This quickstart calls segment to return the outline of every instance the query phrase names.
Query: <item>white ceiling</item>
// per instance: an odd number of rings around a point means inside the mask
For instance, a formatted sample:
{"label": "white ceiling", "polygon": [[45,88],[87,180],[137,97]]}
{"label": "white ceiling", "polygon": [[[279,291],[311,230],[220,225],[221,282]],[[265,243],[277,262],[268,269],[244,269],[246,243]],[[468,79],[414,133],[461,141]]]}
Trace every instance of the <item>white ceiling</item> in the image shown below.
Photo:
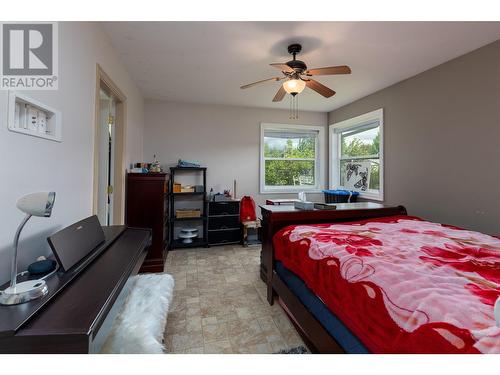
{"label": "white ceiling", "polygon": [[327,100],[307,88],[299,97],[299,110],[329,111],[494,41],[500,39],[500,22],[215,22],[104,22],[103,26],[130,73],[146,97],[178,102],[210,103],[275,108],[289,108],[287,97],[282,103],[273,103],[272,99],[279,86],[278,82],[270,82],[244,90],[239,89],[240,85],[282,74],[268,64],[274,62],[284,62],[290,60],[285,47],[293,41],[303,44],[303,52],[297,57],[305,62],[309,68],[338,65],[349,65],[353,71],[351,75],[317,77],[319,81],[335,90],[337,94]]}

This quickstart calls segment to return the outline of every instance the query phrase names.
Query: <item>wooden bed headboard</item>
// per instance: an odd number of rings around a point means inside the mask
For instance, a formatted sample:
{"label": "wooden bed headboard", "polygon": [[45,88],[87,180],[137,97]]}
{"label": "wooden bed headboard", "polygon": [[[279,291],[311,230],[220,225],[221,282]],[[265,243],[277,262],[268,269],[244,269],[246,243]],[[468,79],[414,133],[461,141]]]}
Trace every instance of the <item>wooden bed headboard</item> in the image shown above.
{"label": "wooden bed headboard", "polygon": [[399,215],[407,215],[406,209],[402,206],[388,206],[371,202],[360,202],[356,203],[337,203],[337,210],[299,210],[290,205],[260,205],[262,218],[262,241],[261,264],[260,272],[261,278],[267,285],[267,292],[268,302],[272,305],[274,298],[272,284],[272,278],[274,267],[273,236],[281,229],[289,225],[306,224],[343,222],[360,220],[372,218]]}

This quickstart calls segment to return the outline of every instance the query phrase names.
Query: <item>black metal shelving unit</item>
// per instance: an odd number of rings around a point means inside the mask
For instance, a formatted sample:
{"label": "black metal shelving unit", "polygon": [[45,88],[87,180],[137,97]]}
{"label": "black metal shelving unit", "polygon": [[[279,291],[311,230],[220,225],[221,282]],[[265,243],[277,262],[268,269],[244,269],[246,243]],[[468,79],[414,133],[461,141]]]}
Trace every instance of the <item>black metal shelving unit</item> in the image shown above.
{"label": "black metal shelving unit", "polygon": [[[170,207],[170,244],[170,249],[177,249],[199,247],[208,247],[208,209],[206,197],[207,192],[206,185],[206,167],[170,167],[170,191],[169,195]],[[203,175],[203,192],[183,192],[173,193],[173,187],[176,174],[187,172],[202,173]],[[200,197],[202,204],[202,215],[198,218],[175,218],[175,205],[176,201],[186,197]],[[202,237],[194,239],[192,243],[186,244],[182,242],[182,239],[177,239],[174,237],[175,225],[176,223],[189,222],[195,222],[202,223]]]}

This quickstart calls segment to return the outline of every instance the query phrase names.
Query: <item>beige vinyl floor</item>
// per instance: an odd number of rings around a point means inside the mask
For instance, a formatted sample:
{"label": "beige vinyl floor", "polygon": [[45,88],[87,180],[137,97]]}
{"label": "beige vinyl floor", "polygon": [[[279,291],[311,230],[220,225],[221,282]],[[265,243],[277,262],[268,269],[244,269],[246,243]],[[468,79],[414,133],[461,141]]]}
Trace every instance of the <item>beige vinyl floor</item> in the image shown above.
{"label": "beige vinyl floor", "polygon": [[272,307],[267,303],[265,284],[259,279],[260,247],[244,247],[237,245],[217,247],[173,250],[169,252],[164,271],[174,276],[175,282],[174,294],[168,317],[165,335],[165,343],[169,353],[274,353],[283,349],[288,349],[304,344],[277,301]]}

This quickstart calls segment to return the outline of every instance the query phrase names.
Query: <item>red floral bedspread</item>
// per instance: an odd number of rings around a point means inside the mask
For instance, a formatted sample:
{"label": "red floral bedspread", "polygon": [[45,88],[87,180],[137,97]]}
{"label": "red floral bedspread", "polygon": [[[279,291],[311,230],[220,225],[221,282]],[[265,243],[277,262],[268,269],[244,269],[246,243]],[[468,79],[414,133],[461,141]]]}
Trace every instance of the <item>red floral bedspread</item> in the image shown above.
{"label": "red floral bedspread", "polygon": [[300,277],[317,296],[342,320],[371,352],[382,353],[500,353],[500,329],[496,325],[494,314],[494,303],[500,295],[500,239],[488,235],[405,216],[394,216],[350,223],[302,225],[287,227],[277,233],[273,239],[276,259]]}

